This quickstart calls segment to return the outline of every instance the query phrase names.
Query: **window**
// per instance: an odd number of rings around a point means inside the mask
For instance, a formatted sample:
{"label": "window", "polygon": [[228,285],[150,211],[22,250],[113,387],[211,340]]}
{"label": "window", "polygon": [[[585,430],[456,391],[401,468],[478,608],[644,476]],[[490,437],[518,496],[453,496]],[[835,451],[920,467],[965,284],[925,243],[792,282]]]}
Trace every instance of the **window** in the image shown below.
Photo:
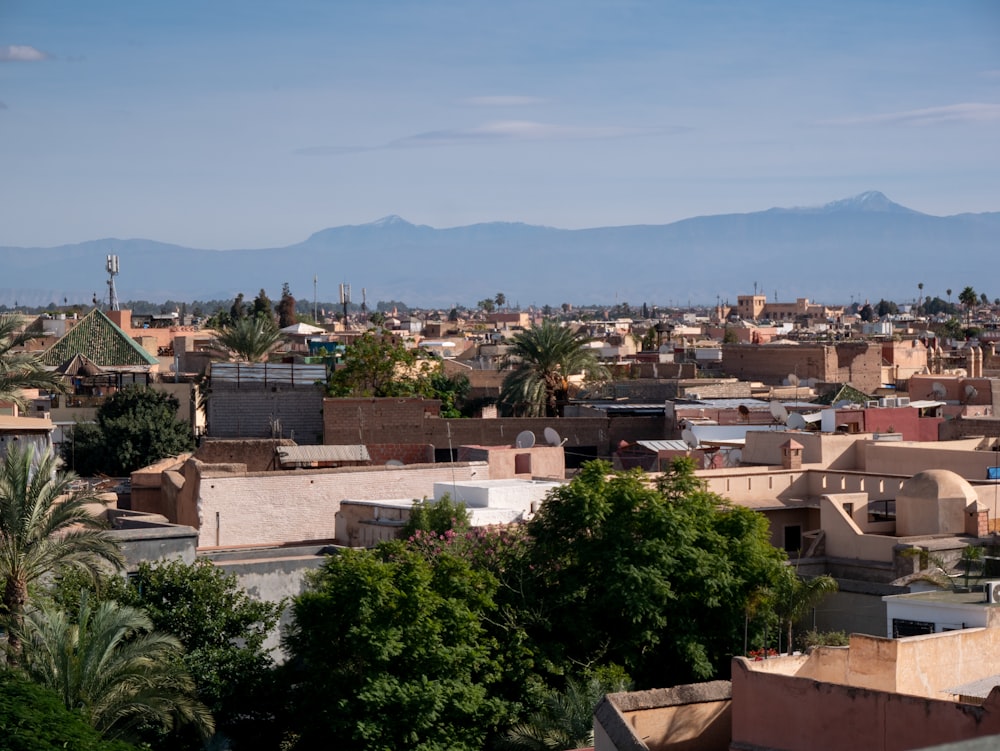
{"label": "window", "polygon": [[916,621],[894,618],[892,624],[892,638],[897,638],[935,633],[935,624],[932,622]]}
{"label": "window", "polygon": [[894,500],[877,500],[875,501],[870,501],[868,505],[868,522],[878,522],[895,521],[896,517]]}
{"label": "window", "polygon": [[801,549],[802,537],[801,525],[786,525],[784,528],[784,542],[783,547],[786,552],[796,552]]}
{"label": "window", "polygon": [[532,470],[531,454],[529,452],[524,454],[519,454],[515,455],[515,474],[531,474]]}

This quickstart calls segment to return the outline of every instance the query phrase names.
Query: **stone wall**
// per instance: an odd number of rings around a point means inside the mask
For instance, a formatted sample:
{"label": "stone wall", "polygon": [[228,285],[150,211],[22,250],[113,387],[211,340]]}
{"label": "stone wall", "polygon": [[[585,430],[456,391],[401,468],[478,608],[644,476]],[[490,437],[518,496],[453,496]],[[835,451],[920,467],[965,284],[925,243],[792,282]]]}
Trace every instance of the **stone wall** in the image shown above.
{"label": "stone wall", "polygon": [[722,370],[728,375],[743,380],[758,380],[768,384],[781,384],[792,372],[802,380],[813,378],[820,382],[847,383],[866,393],[874,393],[882,384],[882,351],[880,343],[847,342],[834,345],[804,344],[771,344],[765,345],[723,344]]}

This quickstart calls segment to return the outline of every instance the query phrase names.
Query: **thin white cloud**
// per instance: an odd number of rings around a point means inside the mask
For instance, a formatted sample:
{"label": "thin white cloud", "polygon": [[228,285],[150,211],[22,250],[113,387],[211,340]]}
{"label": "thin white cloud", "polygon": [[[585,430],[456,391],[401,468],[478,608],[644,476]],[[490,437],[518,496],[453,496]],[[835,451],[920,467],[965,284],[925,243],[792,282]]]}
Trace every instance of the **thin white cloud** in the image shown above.
{"label": "thin white cloud", "polygon": [[474,127],[429,131],[407,136],[379,146],[311,146],[295,150],[296,154],[308,156],[344,154],[378,150],[461,145],[473,143],[498,143],[511,142],[584,140],[622,138],[657,134],[686,132],[689,128],[677,126],[654,128],[644,128],[617,126],[569,126],[529,121],[510,120],[489,122]]}
{"label": "thin white cloud", "polygon": [[541,98],[529,96],[505,95],[498,95],[494,96],[483,96],[473,97],[463,100],[467,104],[479,107],[499,107],[522,106],[529,106],[541,103],[545,101]]}
{"label": "thin white cloud", "polygon": [[616,138],[638,135],[643,135],[654,132],[652,129],[616,126],[569,126],[529,121],[511,120],[509,121],[496,121],[465,129],[452,129],[424,132],[400,139],[388,145],[398,147],[416,145],[462,143],[473,141],[515,141],[570,140]]}
{"label": "thin white cloud", "polygon": [[8,105],[5,102],[1,101],[0,102],[0,110],[4,110],[8,109]]}
{"label": "thin white cloud", "polygon": [[0,45],[0,62],[34,62],[47,60],[51,57],[49,54],[31,46],[25,45]]}
{"label": "thin white cloud", "polygon": [[993,79],[1000,79],[1000,69],[996,69],[992,70],[986,70],[981,72],[981,75],[986,78]]}
{"label": "thin white cloud", "polygon": [[963,103],[952,105],[911,110],[850,118],[845,118],[827,121],[823,124],[842,125],[931,125],[947,123],[969,123],[1000,121],[1000,104],[982,103]]}

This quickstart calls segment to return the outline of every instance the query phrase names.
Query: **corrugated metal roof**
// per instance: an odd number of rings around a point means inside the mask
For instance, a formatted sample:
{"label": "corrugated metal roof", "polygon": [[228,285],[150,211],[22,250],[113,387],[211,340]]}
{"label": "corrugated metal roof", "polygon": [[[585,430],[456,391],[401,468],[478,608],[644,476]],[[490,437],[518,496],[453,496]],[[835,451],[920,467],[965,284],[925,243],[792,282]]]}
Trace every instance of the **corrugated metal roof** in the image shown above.
{"label": "corrugated metal roof", "polygon": [[1000,675],[994,675],[985,678],[946,689],[942,692],[958,695],[985,699],[992,691],[995,687],[1000,686]]}
{"label": "corrugated metal roof", "polygon": [[682,440],[640,440],[635,443],[645,448],[655,452],[668,451],[688,451],[690,447]]}
{"label": "corrugated metal roof", "polygon": [[276,448],[281,464],[305,464],[317,462],[347,462],[370,461],[370,456],[365,445],[311,445],[309,446],[281,446]]}
{"label": "corrugated metal roof", "polygon": [[233,383],[307,385],[326,381],[327,373],[325,365],[317,365],[277,363],[211,363],[210,378],[216,382],[229,382]]}

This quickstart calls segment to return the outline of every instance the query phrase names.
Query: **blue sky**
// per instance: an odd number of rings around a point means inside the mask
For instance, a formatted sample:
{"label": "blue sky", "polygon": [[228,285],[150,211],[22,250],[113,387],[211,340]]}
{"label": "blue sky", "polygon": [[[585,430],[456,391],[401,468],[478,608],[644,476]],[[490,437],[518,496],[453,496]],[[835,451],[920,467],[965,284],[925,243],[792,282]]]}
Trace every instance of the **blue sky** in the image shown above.
{"label": "blue sky", "polygon": [[48,246],[107,237],[142,237],[208,249],[290,245],[325,227],[369,222],[389,214],[441,228],[487,221],[519,221],[567,228],[669,222],[692,216],[824,203],[868,190],[880,190],[902,205],[936,215],[1000,210],[1000,4],[994,1],[674,2],[667,0],[424,0],[339,0],[122,2],[107,0],[0,0],[0,245]]}

